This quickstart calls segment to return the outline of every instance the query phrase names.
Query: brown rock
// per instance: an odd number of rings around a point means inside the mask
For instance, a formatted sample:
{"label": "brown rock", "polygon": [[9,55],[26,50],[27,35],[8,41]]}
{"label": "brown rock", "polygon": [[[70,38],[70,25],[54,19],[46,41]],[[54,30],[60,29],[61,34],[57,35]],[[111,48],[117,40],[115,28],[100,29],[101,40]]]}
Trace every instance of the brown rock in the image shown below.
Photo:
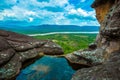
{"label": "brown rock", "polygon": [[[19,73],[21,68],[22,68],[23,65],[24,67],[30,64],[37,59],[44,55],[44,54],[49,55],[58,55],[63,54],[63,52],[62,48],[58,45],[52,42],[53,41],[45,40],[38,40],[34,39],[31,37],[19,34],[12,32],[0,30],[0,45],[1,43],[0,48],[0,80],[9,79],[14,77]],[[24,64],[24,65],[21,64],[25,63]]]}
{"label": "brown rock", "polygon": [[10,59],[12,60],[7,61],[9,62],[4,65],[0,67],[0,80],[8,80],[13,77],[14,77],[19,73],[22,66],[21,60],[21,56],[20,56],[17,54]]}
{"label": "brown rock", "polygon": [[96,43],[91,43],[88,47],[89,50],[95,50],[97,47]]}
{"label": "brown rock", "polygon": [[0,65],[4,64],[13,56],[15,52],[14,49],[12,49],[8,43],[4,38],[0,37]]}
{"label": "brown rock", "polygon": [[99,48],[104,47],[105,50],[104,50],[106,54],[104,54],[104,58],[107,59],[111,53],[112,52],[116,51],[120,49],[120,14],[119,16],[120,10],[120,1],[118,0],[95,0],[95,1],[92,5],[92,7],[94,7],[96,11],[96,15],[99,16],[100,14],[100,17],[97,17],[98,21],[99,21],[101,26],[100,31],[100,32],[97,37],[96,39],[97,47]]}
{"label": "brown rock", "polygon": [[96,11],[96,17],[98,20],[100,24],[102,23],[105,18],[106,14],[110,11],[109,10],[113,4],[115,2],[112,0],[95,0],[93,4],[92,5],[93,9],[94,7]]}
{"label": "brown rock", "polygon": [[[98,65],[91,65],[94,67],[85,68],[78,70],[73,76],[72,80],[119,80],[120,78],[120,46],[120,0],[95,0],[95,1],[92,6],[93,7],[95,8],[96,12],[97,18],[101,25],[100,32],[96,40],[97,44],[97,49],[92,51],[95,51],[95,56],[97,56],[93,58],[92,59],[93,55],[90,55],[92,53],[89,53],[89,56],[90,58],[87,58],[88,56],[82,55],[81,54],[79,55],[88,59],[91,59],[93,64],[94,63],[96,58],[97,62],[100,62],[102,63]],[[100,49],[102,50],[98,50],[99,49]],[[100,53],[98,52],[100,51]],[[99,60],[100,58],[100,61]]]}
{"label": "brown rock", "polygon": [[13,48],[18,52],[22,52],[26,51],[30,49],[39,48],[40,51],[46,54],[52,55],[50,54],[58,55],[63,54],[63,51],[60,46],[51,41],[47,40],[38,40],[34,39],[31,37],[19,34],[13,33],[15,32],[4,31],[0,30],[1,33],[5,33],[9,36],[5,36],[1,35],[1,37],[5,38],[8,43],[9,43],[12,48]]}
{"label": "brown rock", "polygon": [[39,48],[40,53],[41,52],[44,52],[44,54],[49,55],[58,55],[56,54],[61,55],[63,54],[63,52],[60,46],[59,45],[54,43],[54,42],[47,40],[46,39],[46,43],[44,45]]}
{"label": "brown rock", "polygon": [[92,66],[91,62],[92,64],[92,61],[91,60],[86,58],[82,56],[76,55],[81,53],[79,52],[81,51],[78,51],[74,52],[70,54],[68,54],[64,56],[68,61],[70,65],[71,65],[73,69],[77,70],[83,68]]}
{"label": "brown rock", "polygon": [[120,74],[119,76],[120,72],[120,52],[116,52],[112,53],[112,54],[109,59],[110,60],[108,60],[102,65],[95,66],[90,68],[86,68],[79,70],[74,74],[72,79],[70,80],[119,80],[120,78]]}
{"label": "brown rock", "polygon": [[98,48],[94,50],[88,50],[80,51],[76,51],[70,54],[65,55],[65,57],[73,68],[77,70],[77,69],[81,69],[82,68],[94,66],[100,64],[102,64],[105,60],[104,55],[105,53],[103,52],[105,52],[103,48]]}

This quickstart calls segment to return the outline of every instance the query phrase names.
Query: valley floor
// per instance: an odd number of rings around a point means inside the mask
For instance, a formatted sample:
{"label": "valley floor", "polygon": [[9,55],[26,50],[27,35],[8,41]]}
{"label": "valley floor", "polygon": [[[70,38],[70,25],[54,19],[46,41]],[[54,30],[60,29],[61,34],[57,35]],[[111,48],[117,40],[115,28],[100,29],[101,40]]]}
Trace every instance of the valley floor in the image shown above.
{"label": "valley floor", "polygon": [[60,45],[63,49],[65,53],[65,54],[70,53],[74,51],[87,48],[89,44],[95,41],[95,38],[97,34],[52,34],[52,35],[38,36],[34,36],[34,38],[45,40],[46,39],[51,40],[56,43]]}

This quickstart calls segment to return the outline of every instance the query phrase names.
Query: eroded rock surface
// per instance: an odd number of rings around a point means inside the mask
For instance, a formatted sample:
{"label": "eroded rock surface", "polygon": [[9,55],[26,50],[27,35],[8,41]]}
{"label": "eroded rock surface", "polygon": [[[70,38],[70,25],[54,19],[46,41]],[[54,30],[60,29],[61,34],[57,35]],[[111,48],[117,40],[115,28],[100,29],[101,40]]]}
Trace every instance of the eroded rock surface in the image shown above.
{"label": "eroded rock surface", "polygon": [[[100,27],[100,31],[96,39],[96,45],[88,47],[90,48],[82,51],[77,51],[67,55],[65,57],[73,67],[73,68],[78,69],[79,69],[73,76],[72,80],[119,80],[120,78],[120,0],[95,0],[95,1],[92,6],[96,11],[96,16],[101,26]],[[17,73],[18,74],[21,67],[22,66],[21,63],[29,59],[30,59],[42,56],[40,55],[41,53],[48,54],[54,54],[54,55],[63,53],[62,49],[57,45],[50,41],[42,41],[36,40],[30,37],[13,33],[13,32],[4,31],[0,30],[0,45],[1,43],[0,47],[0,80],[2,79],[14,77]]]}
{"label": "eroded rock surface", "polygon": [[[95,1],[92,5],[93,9],[94,7],[96,11],[96,16],[101,26],[100,27],[100,32],[97,37],[96,40],[97,48],[94,50],[88,52],[90,53],[85,53],[84,52],[86,51],[78,52],[79,55],[78,56],[86,58],[92,61],[91,63],[92,63],[90,67],[88,68],[83,68],[77,71],[73,76],[72,80],[119,80],[120,78],[120,0],[95,0]],[[95,62],[99,63],[101,64],[94,65]],[[82,56],[82,52],[84,54]],[[88,54],[87,56],[85,55]],[[84,64],[86,64],[85,62]],[[75,60],[74,61],[75,63]]]}
{"label": "eroded rock surface", "polygon": [[112,53],[112,54],[108,60],[102,65],[95,66],[90,68],[85,68],[77,71],[73,76],[72,80],[119,80],[120,78],[120,52],[116,52]]}
{"label": "eroded rock surface", "polygon": [[30,62],[32,59],[36,59],[40,58],[43,54],[52,55],[59,55],[63,54],[63,50],[62,49],[59,45],[56,44],[51,41],[47,40],[37,40],[32,38],[28,36],[23,35],[12,32],[0,30],[0,80],[5,79],[9,79],[16,76],[20,71],[20,70],[22,67],[22,63],[27,60],[31,60],[27,62],[30,63]]}
{"label": "eroded rock surface", "polygon": [[14,55],[15,51],[15,50],[11,48],[7,41],[2,37],[0,37],[0,65],[4,64],[6,62]]}
{"label": "eroded rock surface", "polygon": [[102,48],[98,48],[94,50],[88,50],[80,51],[76,51],[70,54],[67,54],[65,57],[69,62],[74,69],[78,69],[88,67],[94,66],[100,64],[101,64],[106,60],[102,57],[104,57],[104,49]]}
{"label": "eroded rock surface", "polygon": [[96,11],[96,17],[101,25],[101,23],[102,23],[106,15],[109,11],[109,9],[110,9],[114,2],[114,0],[95,0],[95,1],[92,5],[93,9],[94,7]]}
{"label": "eroded rock surface", "polygon": [[109,10],[109,11],[105,17],[103,22],[101,24],[100,35],[97,41],[98,47],[107,46],[106,51],[108,55],[115,51],[120,50],[120,13],[119,15],[120,11],[120,0],[114,0],[114,2],[112,2],[112,5],[110,9]]}

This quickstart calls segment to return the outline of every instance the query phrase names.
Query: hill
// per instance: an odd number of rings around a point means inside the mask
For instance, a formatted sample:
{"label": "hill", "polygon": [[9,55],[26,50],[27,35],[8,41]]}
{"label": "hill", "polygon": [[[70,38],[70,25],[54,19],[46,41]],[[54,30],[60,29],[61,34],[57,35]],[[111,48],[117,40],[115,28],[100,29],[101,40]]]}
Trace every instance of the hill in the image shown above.
{"label": "hill", "polygon": [[69,25],[46,25],[32,26],[11,26],[7,25],[3,27],[1,26],[0,25],[0,29],[11,31],[23,34],[38,34],[42,33],[57,32],[89,32],[98,31],[99,29],[99,27],[97,26],[83,26]]}

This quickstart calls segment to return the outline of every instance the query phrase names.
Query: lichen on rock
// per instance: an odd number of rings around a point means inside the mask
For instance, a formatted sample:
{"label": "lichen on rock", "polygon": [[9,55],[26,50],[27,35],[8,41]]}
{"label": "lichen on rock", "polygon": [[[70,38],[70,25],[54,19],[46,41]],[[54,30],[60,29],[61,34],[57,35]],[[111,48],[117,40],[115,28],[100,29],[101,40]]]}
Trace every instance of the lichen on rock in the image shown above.
{"label": "lichen on rock", "polygon": [[[94,7],[96,11],[97,18],[101,26],[100,30],[100,34],[98,34],[98,36],[96,40],[97,48],[94,50],[99,57],[97,57],[98,60],[102,58],[103,60],[102,64],[96,65],[95,66],[93,65],[92,67],[79,69],[73,76],[72,80],[119,80],[120,78],[120,69],[119,71],[120,63],[120,32],[120,0],[95,0],[95,1],[92,5],[92,7]],[[101,54],[100,56],[98,52],[97,54],[97,49],[99,49],[99,48],[103,48],[104,50]],[[92,58],[92,52],[88,53],[91,54],[90,57],[91,60]],[[88,55],[86,56],[82,55],[83,56],[86,58],[88,57]],[[79,53],[79,54],[81,57],[81,53]]]}
{"label": "lichen on rock", "polygon": [[[20,71],[20,70],[24,65],[24,67],[32,63],[39,58],[40,58],[44,55],[59,55],[63,54],[63,51],[61,47],[53,42],[48,40],[38,40],[34,39],[31,37],[19,34],[12,32],[1,30],[0,31],[0,45],[1,43],[0,48],[0,80],[8,79],[16,77]],[[42,56],[41,54],[42,52]]]}

